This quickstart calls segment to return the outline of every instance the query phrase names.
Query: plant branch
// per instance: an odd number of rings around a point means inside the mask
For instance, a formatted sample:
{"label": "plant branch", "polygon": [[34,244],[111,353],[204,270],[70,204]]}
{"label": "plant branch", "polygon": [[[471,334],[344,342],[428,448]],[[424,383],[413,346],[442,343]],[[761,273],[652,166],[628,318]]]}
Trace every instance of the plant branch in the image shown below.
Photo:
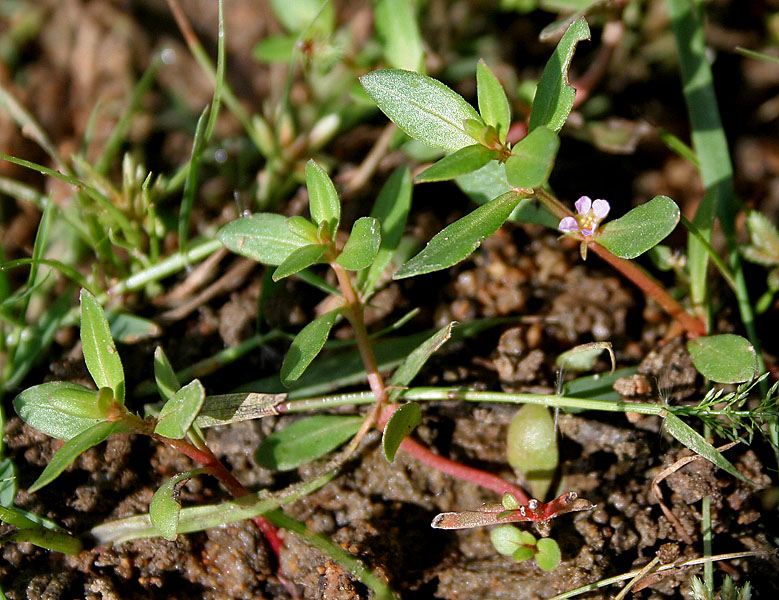
{"label": "plant branch", "polygon": [[588,247],[600,257],[621,273],[643,291],[646,296],[653,299],[672,317],[678,321],[692,338],[705,335],[706,331],[705,324],[699,319],[689,314],[665,289],[634,262],[618,257],[596,242],[589,242]]}

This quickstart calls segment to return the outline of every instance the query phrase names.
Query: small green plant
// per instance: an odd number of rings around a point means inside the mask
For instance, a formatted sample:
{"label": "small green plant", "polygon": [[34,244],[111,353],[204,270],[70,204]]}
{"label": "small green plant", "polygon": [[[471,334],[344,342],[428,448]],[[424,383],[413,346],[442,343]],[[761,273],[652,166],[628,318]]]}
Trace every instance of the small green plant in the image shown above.
{"label": "small green plant", "polygon": [[[372,429],[381,430],[383,455],[391,464],[402,451],[430,467],[496,493],[502,502],[436,516],[431,526],[445,530],[496,525],[489,535],[497,551],[518,561],[534,558],[541,570],[553,571],[563,559],[557,542],[548,536],[553,520],[570,512],[592,510],[593,504],[572,490],[546,502],[560,457],[552,408],[638,413],[662,417],[667,433],[741,482],[750,480],[710,444],[709,433],[747,442],[776,424],[779,383],[768,389],[749,309],[734,242],[732,193],[713,186],[725,162],[707,158],[702,139],[694,140],[710,191],[692,223],[682,220],[677,203],[662,194],[612,220],[610,202],[582,195],[573,205],[575,212],[551,193],[548,184],[561,142],[560,133],[577,101],[568,72],[577,44],[591,37],[585,18],[571,20],[540,78],[520,139],[512,139],[512,105],[498,78],[483,59],[475,66],[477,109],[439,80],[423,74],[424,54],[412,5],[402,0],[377,0],[375,10],[382,57],[368,50],[359,56],[362,89],[356,89],[355,67],[338,58],[347,51],[346,26],[337,31],[332,4],[311,0],[291,3],[273,0],[272,6],[285,32],[256,46],[257,59],[290,65],[285,84],[262,115],[247,115],[224,80],[224,35],[220,35],[216,69],[191,31],[185,35],[194,55],[215,81],[214,99],[198,120],[190,161],[173,177],[155,179],[128,154],[123,161],[121,185],[112,185],[105,176],[124,134],[94,166],[79,156],[64,162],[27,114],[5,96],[19,123],[31,127],[64,173],[8,156],[4,159],[44,172],[76,187],[82,212],[67,213],[38,198],[44,212],[31,258],[4,264],[5,268],[30,265],[28,282],[12,295],[5,285],[1,315],[9,337],[8,385],[18,385],[30,370],[33,352],[25,347],[29,295],[45,285],[39,266],[56,267],[79,287],[82,353],[96,389],[60,380],[32,386],[17,395],[13,406],[27,424],[65,442],[29,489],[33,493],[55,480],[80,454],[114,434],[144,434],[177,450],[202,466],[174,475],[157,490],[146,514],[97,525],[90,533],[100,544],[158,535],[172,540],[178,535],[243,519],[253,519],[278,556],[282,546],[276,526],[298,532],[385,598],[395,596],[387,584],[342,549],[281,512],[280,507],[315,491],[333,478]],[[594,252],[659,304],[688,336],[687,348],[698,371],[712,382],[742,385],[733,392],[713,388],[695,406],[623,402],[610,388],[617,374],[580,378],[562,385],[555,395],[410,387],[430,357],[453,337],[464,338],[501,321],[446,324],[438,330],[411,335],[389,353],[367,326],[364,312],[390,274],[396,281],[443,270],[464,261],[508,220],[545,225],[578,244],[583,261]],[[154,383],[161,400],[141,416],[128,408],[125,374],[109,321],[102,306],[125,291],[143,289],[153,295],[156,282],[223,247],[269,267],[267,285],[295,276],[330,295],[328,309],[294,334],[277,378],[286,393],[261,389],[211,397],[190,368],[176,374],[161,348],[154,353]],[[400,167],[387,179],[371,210],[343,228],[342,198],[328,172],[332,157],[313,159],[344,124],[371,112],[364,93],[406,134],[446,155],[416,175],[416,183],[453,180],[481,205],[435,234],[421,251],[412,257],[403,239],[414,183],[409,167]],[[255,192],[260,212],[246,212],[203,243],[189,243],[189,231],[202,155],[211,138],[221,102],[238,117],[264,160]],[[507,461],[523,475],[529,489],[432,451],[412,436],[424,419],[421,402],[450,400],[522,404],[508,429]],[[260,465],[282,472],[335,453],[309,478],[275,493],[250,493],[209,450],[200,429],[243,419],[298,413],[307,415],[268,436],[253,454]],[[681,220],[688,228],[690,309],[633,261],[659,246]],[[14,508],[14,466],[6,458],[0,465],[0,504],[0,518],[17,529],[10,538],[73,554],[81,549],[80,540]],[[710,336],[707,266],[711,259],[735,293],[748,339],[731,333]],[[97,259],[98,273],[88,278],[63,262],[42,257],[56,215],[70,223]],[[752,243],[739,249],[744,258],[772,268],[761,307],[772,303],[779,255],[777,229],[756,212],[747,219]],[[181,507],[177,492],[188,479],[204,475],[215,477],[235,499],[215,505]],[[347,362],[325,365],[324,383],[307,381],[336,330],[347,323],[352,335],[354,373],[342,374]],[[176,227],[180,251],[163,260],[160,241],[166,230],[155,203],[179,188],[183,194]],[[285,216],[267,211],[305,178],[310,215]],[[610,345],[601,341],[565,352],[557,363],[562,370],[591,370],[595,356]],[[59,326],[77,318],[63,301],[36,325],[36,339],[45,347]],[[731,248],[727,266],[709,244],[717,193],[719,217]],[[290,90],[298,64],[313,104],[292,108]],[[311,414],[320,409],[369,404],[366,414]],[[366,381],[371,391],[334,396],[320,394]],[[749,587],[736,591],[731,582],[721,598],[748,599]],[[712,588],[693,584],[698,598],[713,598]],[[287,335],[277,331],[253,338],[251,349],[270,337]],[[511,524],[532,522],[542,538]],[[187,22],[176,0],[169,0],[180,23]],[[669,0],[677,27],[681,0]],[[702,420],[704,436],[683,419]],[[381,143],[389,145],[395,126],[388,125]],[[391,67],[364,72],[382,59]],[[108,275],[120,278],[109,288]]]}
{"label": "small green plant", "polygon": [[555,540],[548,538],[537,539],[533,534],[519,529],[511,525],[501,525],[493,529],[490,533],[490,540],[497,551],[501,554],[512,557],[517,562],[533,558],[542,570],[551,571],[557,568],[561,559],[560,549]]}

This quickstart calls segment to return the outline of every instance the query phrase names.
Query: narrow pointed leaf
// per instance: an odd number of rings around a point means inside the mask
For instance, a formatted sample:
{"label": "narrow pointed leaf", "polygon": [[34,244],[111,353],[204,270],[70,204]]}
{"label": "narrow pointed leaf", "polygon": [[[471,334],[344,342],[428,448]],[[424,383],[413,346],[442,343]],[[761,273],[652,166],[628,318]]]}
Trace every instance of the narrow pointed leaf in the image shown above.
{"label": "narrow pointed leaf", "polygon": [[383,433],[382,442],[382,447],[385,458],[388,462],[393,463],[398,449],[403,440],[422,422],[421,410],[417,402],[409,402],[399,407],[392,415],[386,425]]}
{"label": "narrow pointed leaf", "polygon": [[517,188],[533,188],[542,187],[547,181],[554,165],[559,145],[559,138],[555,131],[543,126],[538,126],[512,148],[512,155],[506,162],[506,172],[509,184]]}
{"label": "narrow pointed leaf", "polygon": [[334,185],[328,174],[314,160],[309,160],[306,166],[306,183],[309,195],[310,209],[312,220],[317,226],[327,222],[330,235],[334,236],[340,221],[341,204]]}
{"label": "narrow pointed leaf", "polygon": [[97,402],[98,392],[78,384],[67,382],[49,382],[26,389],[15,398],[13,404],[18,415],[30,426],[52,437],[64,440],[68,440],[87,430],[104,419]]}
{"label": "narrow pointed leaf", "polygon": [[290,231],[287,225],[287,218],[282,215],[270,213],[260,213],[235,220],[224,227],[217,234],[218,239],[231,251],[268,265],[280,265],[292,252],[301,247],[308,245],[310,242]]}
{"label": "narrow pointed leaf", "polygon": [[659,243],[673,231],[680,219],[680,213],[679,208],[674,201],[666,196],[661,195],[633,209],[623,216],[607,223],[601,229],[596,238],[598,243],[606,248],[619,257],[629,259],[636,258]]}
{"label": "narrow pointed leaf", "polygon": [[172,540],[176,539],[181,507],[178,498],[180,487],[197,474],[202,473],[203,469],[196,470],[180,473],[167,480],[155,493],[149,506],[149,518],[151,523],[165,539]]}
{"label": "narrow pointed leaf", "polygon": [[479,247],[481,243],[502,225],[520,201],[520,195],[511,191],[482,206],[450,225],[433,237],[423,250],[400,268],[394,275],[395,280],[445,269],[463,260]]}
{"label": "narrow pointed leaf", "polygon": [[419,174],[416,179],[419,183],[451,180],[457,177],[477,170],[498,156],[497,152],[489,149],[480,144],[475,144],[465,147],[443,158]]}
{"label": "narrow pointed leaf", "polygon": [[301,376],[311,362],[320,352],[325,343],[339,311],[335,310],[324,314],[305,326],[295,337],[283,362],[280,373],[280,377],[283,384],[288,387]]}
{"label": "narrow pointed leaf", "polygon": [[82,349],[87,367],[98,388],[107,387],[113,389],[116,400],[123,406],[125,393],[125,383],[122,363],[111,335],[109,326],[102,307],[91,293],[86,290],[82,289],[80,294],[81,306],[81,333]]}
{"label": "narrow pointed leaf", "polygon": [[576,93],[574,88],[569,84],[568,71],[576,46],[580,41],[590,39],[590,31],[585,18],[579,18],[570,25],[558,44],[552,56],[547,63],[538,84],[530,116],[529,127],[531,131],[540,126],[545,126],[556,132],[560,131],[573,107]]}
{"label": "narrow pointed leaf", "polygon": [[672,413],[666,413],[664,427],[671,435],[685,446],[735,477],[747,483],[753,483],[739,472],[734,465],[724,458],[721,453],[702,436],[691,427],[685,423],[677,416]]}
{"label": "narrow pointed leaf", "polygon": [[370,72],[359,79],[366,92],[386,115],[411,137],[429,145],[440,147],[452,152],[474,143],[474,139],[466,133],[463,123],[467,118],[482,121],[477,112],[461,96],[439,81],[415,72],[392,69]]}
{"label": "narrow pointed leaf", "polygon": [[198,414],[205,400],[205,391],[199,380],[195,380],[181,388],[165,403],[160,411],[157,424],[153,433],[172,439],[181,439],[185,436]]}
{"label": "narrow pointed leaf", "polygon": [[720,383],[739,383],[748,381],[757,376],[758,370],[757,355],[755,349],[748,340],[740,336],[732,334],[720,334],[722,335],[704,336],[688,341],[687,347],[697,370],[708,379]]}
{"label": "narrow pointed leaf", "polygon": [[360,428],[363,418],[359,416],[325,415],[318,415],[298,420],[289,426],[268,436],[258,448],[254,457],[260,465],[269,469],[285,471],[293,469],[327,454],[351,438]]}
{"label": "narrow pointed leaf", "polygon": [[319,244],[311,244],[301,247],[294,251],[277,267],[272,276],[273,282],[278,281],[302,270],[320,261],[326,250],[326,246]]}
{"label": "narrow pointed leaf", "polygon": [[457,322],[451,322],[442,327],[411,352],[404,361],[393,374],[390,380],[390,384],[391,388],[388,392],[388,398],[393,403],[402,392],[402,387],[408,386],[430,357],[451,338],[452,331]]}
{"label": "narrow pointed leaf", "polygon": [[156,384],[160,395],[165,402],[169,401],[181,386],[175,373],[162,348],[159,346],[155,349],[154,358],[154,372]]}
{"label": "narrow pointed leaf", "polygon": [[486,124],[491,125],[497,130],[501,142],[505,142],[511,120],[510,106],[503,87],[498,79],[482,58],[477,65],[477,92],[479,111]]}
{"label": "narrow pointed leaf", "polygon": [[404,166],[395,170],[382,188],[371,212],[371,217],[378,219],[381,227],[381,237],[379,249],[373,262],[368,269],[361,271],[358,277],[358,287],[366,296],[370,296],[376,284],[395,253],[402,237],[410,207],[413,188],[413,183],[409,169]]}
{"label": "narrow pointed leaf", "polygon": [[377,0],[374,9],[374,24],[382,44],[386,61],[391,67],[416,71],[421,71],[424,67],[423,63],[424,53],[421,35],[414,9],[415,3],[410,0]]}
{"label": "narrow pointed leaf", "polygon": [[13,462],[10,458],[5,458],[0,463],[0,507],[9,507],[13,504],[17,491],[17,483],[15,466]]}
{"label": "narrow pointed leaf", "polygon": [[40,489],[54,480],[81,454],[90,448],[104,441],[110,435],[128,430],[120,423],[103,421],[80,433],[68,441],[59,449],[38,478],[27,490],[32,493]]}
{"label": "narrow pointed leaf", "polygon": [[377,219],[370,217],[362,217],[354,223],[349,237],[336,261],[343,267],[350,270],[359,270],[369,266],[377,255],[381,241],[381,226]]}

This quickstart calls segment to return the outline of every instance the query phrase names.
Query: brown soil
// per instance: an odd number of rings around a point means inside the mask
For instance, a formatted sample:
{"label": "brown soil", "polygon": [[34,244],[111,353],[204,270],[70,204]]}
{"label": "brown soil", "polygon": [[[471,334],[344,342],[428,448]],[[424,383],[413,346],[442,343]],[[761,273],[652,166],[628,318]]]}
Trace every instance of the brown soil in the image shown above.
{"label": "brown soil", "polygon": [[[659,418],[606,413],[560,414],[561,448],[560,490],[575,490],[597,508],[559,518],[551,531],[563,551],[563,565],[547,574],[530,561],[518,563],[495,553],[486,528],[447,533],[429,528],[438,512],[473,508],[496,499],[493,494],[445,476],[400,453],[392,466],[383,457],[378,436],[371,433],[361,452],[332,483],[285,509],[314,531],[325,534],[385,577],[404,599],[539,599],[640,567],[660,553],[665,561],[702,555],[700,500],[707,493],[712,499],[715,553],[771,549],[778,535],[775,505],[760,491],[771,486],[772,454],[763,442],[730,450],[729,459],[759,486],[748,487],[701,459],[688,464],[661,483],[665,503],[680,521],[686,536],[665,518],[650,487],[655,475],[689,453],[662,432]],[[406,332],[484,317],[523,316],[523,320],[450,345],[435,355],[417,381],[421,385],[460,385],[489,390],[549,392],[555,389],[555,356],[574,345],[595,340],[611,340],[621,366],[640,364],[638,374],[617,384],[624,397],[656,399],[658,380],[676,402],[699,397],[702,387],[680,340],[665,341],[669,319],[594,256],[582,265],[577,247],[536,226],[507,225],[465,262],[445,272],[391,285],[377,298],[369,317],[373,331],[385,327],[414,306],[422,309]],[[188,159],[191,135],[159,125],[157,117],[173,96],[197,113],[211,98],[212,89],[187,52],[164,1],[46,0],[34,3],[40,20],[35,35],[19,44],[17,58],[0,68],[0,79],[38,119],[64,154],[77,149],[98,98],[102,104],[93,132],[95,149],[108,137],[138,75],[162,46],[176,49],[176,68],[165,68],[131,132],[131,142],[148,149],[149,167],[161,172]],[[4,544],[0,550],[0,584],[10,600],[207,598],[212,600],[288,598],[271,552],[252,522],[242,522],[200,533],[88,548],[76,556],[64,556],[26,544]],[[16,505],[50,518],[77,535],[104,521],[145,512],[155,489],[173,474],[192,468],[190,460],[142,436],[116,436],[83,454],[57,481],[32,496],[26,492],[60,444],[10,416],[3,436],[20,475]],[[584,193],[611,198],[618,213],[658,193],[670,194],[689,215],[701,193],[694,170],[664,149],[656,135],[648,135],[631,156],[601,154],[586,143],[565,138],[552,184],[561,198],[574,198]],[[132,388],[150,376],[154,346],[162,345],[176,368],[186,366],[250,335],[256,319],[260,269],[247,270],[204,303],[162,317],[170,308],[129,297],[130,308],[165,323],[160,338],[120,348]],[[716,64],[718,81],[738,81],[742,94],[722,93],[724,123],[733,136],[739,191],[774,219],[779,205],[779,157],[770,102],[779,82],[776,68],[726,55]],[[634,44],[616,57],[601,91],[611,95],[615,113],[685,134],[684,109],[674,71],[641,52],[647,42],[670,43],[658,2],[648,2]],[[424,422],[414,435],[438,452],[514,480],[502,446],[514,407],[444,402],[423,404]],[[430,1],[429,44],[442,44],[438,60],[453,60],[455,43],[479,35],[496,35],[504,61],[523,55],[523,73],[537,76],[550,48],[534,41],[551,14],[516,17],[505,31],[492,3]],[[250,60],[253,43],[278,29],[264,0],[226,1],[230,79],[240,97],[256,111],[273,84],[274,72]],[[317,468],[309,465],[293,475],[273,473],[256,465],[252,452],[267,435],[291,422],[288,416],[206,430],[209,445],[246,487],[279,489]],[[338,565],[291,534],[285,534],[281,570],[304,598],[347,600],[371,596]],[[766,42],[759,3],[714,2],[711,41],[719,50],[735,43],[758,48]],[[417,187],[409,229],[424,239],[471,208],[454,186]],[[24,387],[48,380],[88,381],[74,328],[60,333],[51,353],[28,378]],[[278,342],[203,381],[209,393],[226,393],[237,385],[277,371],[286,345]],[[322,295],[291,281],[267,309],[267,321],[292,331],[312,315]],[[717,572],[752,582],[756,598],[776,598],[776,558],[760,557],[719,563]],[[195,228],[214,227],[235,215],[230,182],[213,172],[207,176]],[[28,255],[39,214],[4,200],[4,258]],[[378,119],[346,133],[333,146],[344,166],[333,173],[338,182],[364,157],[385,123]],[[672,571],[635,594],[640,598],[690,597],[690,577],[701,568]],[[0,110],[0,151],[34,160],[46,160]],[[209,478],[195,478],[181,489],[184,506],[227,500],[228,494]],[[359,217],[401,156],[393,152],[380,166],[373,184],[347,201],[346,212]],[[182,1],[209,49],[213,46],[215,2]],[[2,162],[0,173],[32,182],[65,203],[68,190]],[[718,315],[719,331],[733,331],[737,313],[726,303]],[[226,112],[217,135],[239,137],[241,129]],[[370,3],[341,3],[341,10],[356,21]],[[176,309],[195,297],[200,288],[172,300]],[[227,256],[216,269],[220,275],[239,262]],[[776,323],[773,309],[763,317],[763,328]],[[612,587],[586,597],[605,598],[616,593]],[[768,352],[776,352],[776,340],[767,340]],[[461,93],[474,94],[463,81]],[[13,25],[0,19],[0,31]],[[187,277],[165,283],[172,288]]]}

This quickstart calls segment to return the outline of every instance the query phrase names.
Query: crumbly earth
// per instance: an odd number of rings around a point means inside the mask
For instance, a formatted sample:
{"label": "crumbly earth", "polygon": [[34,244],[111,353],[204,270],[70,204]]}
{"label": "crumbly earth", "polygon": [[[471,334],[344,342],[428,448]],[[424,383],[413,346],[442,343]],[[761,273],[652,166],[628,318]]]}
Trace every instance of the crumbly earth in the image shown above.
{"label": "crumbly earth", "polygon": [[[763,556],[717,563],[715,573],[753,582],[754,598],[777,598],[776,495],[769,474],[775,459],[763,442],[729,449],[727,456],[755,486],[739,482],[702,459],[687,463],[659,483],[662,500],[680,524],[669,522],[651,488],[654,477],[690,453],[662,432],[660,418],[591,412],[559,415],[560,445],[559,491],[574,490],[597,506],[555,520],[551,533],[562,548],[562,566],[548,574],[529,561],[519,563],[495,553],[486,528],[447,533],[429,527],[438,512],[471,509],[496,500],[494,495],[441,474],[400,453],[393,465],[385,461],[375,432],[335,480],[284,510],[364,561],[405,599],[538,599],[640,568],[659,555],[663,564],[701,556],[701,497],[711,496],[715,553],[769,551]],[[628,399],[681,402],[699,399],[702,389],[679,337],[670,337],[667,317],[594,256],[581,263],[578,246],[536,226],[510,224],[488,239],[469,260],[443,273],[388,285],[374,300],[366,315],[373,332],[387,326],[414,307],[422,309],[409,326],[416,331],[479,318],[511,318],[469,340],[452,342],[433,357],[415,383],[422,385],[463,385],[474,389],[554,393],[556,355],[578,343],[611,340],[620,366],[639,365],[636,375],[619,381],[616,389]],[[90,159],[107,140],[139,75],[162,47],[175,51],[175,68],[161,68],[157,87],[128,133],[131,144],[149,144],[149,167],[161,172],[187,161],[193,140],[182,129],[160,131],[155,117],[170,96],[196,115],[211,99],[212,87],[188,53],[163,0],[40,0],[35,39],[21,43],[17,64],[0,68],[0,80],[38,119],[64,155],[77,150],[92,117]],[[290,587],[305,599],[352,600],[370,598],[370,592],[332,560],[291,533],[285,533],[280,565],[251,521],[168,539],[157,538],[97,547],[86,536],[84,552],[68,557],[24,543],[0,546],[0,586],[10,600],[257,599],[288,598]],[[633,41],[616,57],[602,87],[638,137],[629,156],[595,153],[605,142],[572,121],[565,134],[552,185],[561,198],[608,196],[618,212],[662,192],[688,209],[703,193],[693,167],[669,154],[652,132],[657,126],[685,136],[686,127],[675,71],[662,70],[668,29],[660,1],[646,2]],[[79,536],[105,521],[146,512],[154,491],[173,474],[193,468],[189,459],[144,437],[118,435],[84,453],[58,480],[33,495],[26,491],[61,444],[21,423],[6,401],[5,443],[19,471],[17,505],[54,521]],[[221,257],[193,290],[187,272],[166,282],[166,293],[152,302],[128,295],[128,306],[163,324],[158,339],[120,347],[131,390],[148,378],[155,345],[162,344],[175,367],[184,367],[252,335],[262,275],[229,257]],[[769,215],[779,212],[779,150],[775,138],[777,69],[746,61],[741,72],[726,52],[717,65],[719,77],[740,94],[721,94],[727,127],[732,127],[738,190]],[[529,60],[524,76],[537,77],[550,49],[534,42],[550,14],[517,18],[505,29],[494,3],[431,0],[425,32],[438,62],[458,59],[456,45],[477,35],[497,39],[503,61]],[[441,454],[521,482],[505,462],[504,439],[514,406],[442,402],[424,404],[418,439]],[[251,49],[258,39],[279,29],[265,0],[231,0],[225,3],[231,84],[245,103],[257,111],[285,73],[252,62]],[[262,439],[292,421],[288,416],[207,429],[207,443],[242,483],[252,490],[281,488],[315,472],[316,464],[282,475],[257,466],[252,453]],[[709,32],[714,50],[759,46],[768,36],[755,25],[765,10],[759,3],[715,2]],[[472,207],[453,186],[417,186],[409,230],[422,242]],[[89,383],[75,328],[66,328],[24,386],[55,379]],[[203,381],[210,393],[225,393],[244,382],[277,372],[286,344],[275,341]],[[322,295],[290,281],[265,306],[266,325],[294,331],[314,315]],[[209,233],[234,215],[231,184],[212,170],[203,176],[204,202],[196,208],[193,228]],[[3,204],[4,260],[29,255],[39,215],[27,206]],[[333,175],[339,184],[362,161],[385,123],[377,120],[341,134],[331,150],[341,163]],[[639,599],[690,598],[690,579],[699,567],[670,570],[643,580],[634,590]],[[407,159],[394,150],[378,166],[375,183],[347,200],[345,216],[361,216],[392,169]],[[0,151],[38,161],[46,158],[0,110]],[[179,492],[184,506],[220,502],[229,496],[211,478],[192,478]],[[212,0],[181,0],[199,35],[213,48],[216,10]],[[59,202],[71,201],[68,187],[0,161],[0,173],[35,184]],[[339,3],[356,36],[370,25],[368,3]],[[240,125],[226,113],[218,122],[217,135],[227,138],[242,136]],[[726,301],[717,317],[717,331],[732,331],[737,313]],[[196,295],[227,270],[235,275],[202,301]],[[297,194],[283,210],[291,214],[305,210],[304,196]],[[617,587],[588,592],[587,598],[613,598]],[[758,325],[768,330],[777,323],[773,307]],[[777,340],[767,340],[768,355],[777,354]],[[0,36],[12,25],[0,15]],[[475,91],[462,82],[460,92],[472,98]],[[610,365],[601,359],[595,370],[606,371]],[[149,399],[132,398],[134,410]],[[656,55],[643,54],[650,41]]]}

